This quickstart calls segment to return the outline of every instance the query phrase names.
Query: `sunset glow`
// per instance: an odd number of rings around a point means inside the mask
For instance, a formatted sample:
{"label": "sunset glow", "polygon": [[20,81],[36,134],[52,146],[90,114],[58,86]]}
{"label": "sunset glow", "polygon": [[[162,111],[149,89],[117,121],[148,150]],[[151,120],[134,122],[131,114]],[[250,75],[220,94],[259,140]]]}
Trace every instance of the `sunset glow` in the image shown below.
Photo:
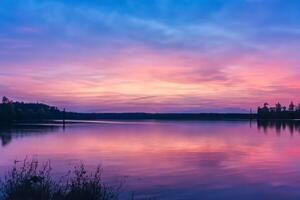
{"label": "sunset glow", "polygon": [[16,100],[41,102],[76,111],[96,112],[246,112],[266,102],[274,103],[279,101],[286,104],[300,99],[300,57],[298,56],[300,48],[300,3],[296,0],[287,2],[278,0],[271,1],[255,0],[226,1],[214,0],[192,1],[176,0],[141,0],[137,1],[123,0],[84,1],[76,0],[59,1],[55,0],[1,0],[0,5],[0,93]]}

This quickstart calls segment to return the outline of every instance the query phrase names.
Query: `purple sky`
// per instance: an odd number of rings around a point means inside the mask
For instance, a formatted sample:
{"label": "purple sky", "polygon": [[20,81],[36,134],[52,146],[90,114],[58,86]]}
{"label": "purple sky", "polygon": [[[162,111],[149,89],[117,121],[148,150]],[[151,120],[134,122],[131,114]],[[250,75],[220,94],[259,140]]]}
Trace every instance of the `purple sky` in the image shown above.
{"label": "purple sky", "polygon": [[0,5],[0,95],[4,95],[16,100],[42,102],[76,111],[113,112],[232,112],[247,111],[265,102],[275,103],[279,101],[285,104],[300,99],[300,59],[299,55],[300,43],[300,2],[293,0],[289,1],[279,0],[162,0],[114,0],[91,1],[67,0],[63,1],[53,0],[1,0]]}

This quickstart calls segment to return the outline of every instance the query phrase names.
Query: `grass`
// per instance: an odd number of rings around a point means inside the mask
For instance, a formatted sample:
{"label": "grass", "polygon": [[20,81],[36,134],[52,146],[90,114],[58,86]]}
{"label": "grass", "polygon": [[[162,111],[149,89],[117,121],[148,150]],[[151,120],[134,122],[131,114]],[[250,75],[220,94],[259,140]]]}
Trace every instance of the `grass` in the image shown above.
{"label": "grass", "polygon": [[101,177],[102,171],[99,166],[94,172],[87,172],[83,164],[76,167],[65,176],[60,179],[63,181],[56,181],[51,178],[51,173],[52,169],[49,162],[40,165],[38,161],[29,161],[25,160],[21,163],[15,162],[14,166],[1,181],[0,190],[0,199],[3,200],[113,200],[118,199],[118,195],[121,187],[111,187],[104,184]]}

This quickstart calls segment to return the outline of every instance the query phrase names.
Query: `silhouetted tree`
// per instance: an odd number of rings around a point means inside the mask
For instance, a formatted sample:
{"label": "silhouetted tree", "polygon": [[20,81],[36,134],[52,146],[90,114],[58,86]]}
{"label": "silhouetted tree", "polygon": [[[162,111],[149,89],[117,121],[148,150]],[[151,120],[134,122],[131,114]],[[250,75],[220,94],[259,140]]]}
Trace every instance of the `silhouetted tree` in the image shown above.
{"label": "silhouetted tree", "polygon": [[261,111],[264,112],[269,112],[269,107],[268,106],[269,104],[268,103],[264,103],[264,105]]}
{"label": "silhouetted tree", "polygon": [[11,122],[17,120],[33,120],[38,119],[36,120],[51,119],[60,119],[61,117],[61,112],[57,109],[59,108],[49,106],[44,104],[36,103],[32,103],[14,102],[8,99],[7,97],[3,97],[2,99],[2,103],[0,103],[0,122],[4,123]]}
{"label": "silhouetted tree", "polygon": [[269,104],[268,103],[264,103],[264,105],[262,108],[258,106],[258,110],[257,115],[258,119],[300,119],[300,105],[299,103],[296,107],[295,105],[292,101],[288,107],[283,106],[279,103],[276,104],[275,107],[268,107]]}
{"label": "silhouetted tree", "polygon": [[300,112],[300,104],[298,104],[296,108],[296,112]]}
{"label": "silhouetted tree", "polygon": [[7,104],[11,102],[10,101],[7,97],[3,96],[2,101],[3,104]]}
{"label": "silhouetted tree", "polygon": [[2,99],[2,104],[0,108],[0,117],[1,121],[6,122],[12,122],[14,119],[14,108],[13,101],[11,101],[6,97],[4,96]]}
{"label": "silhouetted tree", "polygon": [[277,103],[276,106],[276,112],[281,112],[282,111],[282,107],[280,103]]}
{"label": "silhouetted tree", "polygon": [[293,102],[291,102],[289,106],[289,111],[294,111],[295,107],[295,106]]}
{"label": "silhouetted tree", "polygon": [[285,107],[287,106],[283,106],[283,111],[285,112],[287,108]]}

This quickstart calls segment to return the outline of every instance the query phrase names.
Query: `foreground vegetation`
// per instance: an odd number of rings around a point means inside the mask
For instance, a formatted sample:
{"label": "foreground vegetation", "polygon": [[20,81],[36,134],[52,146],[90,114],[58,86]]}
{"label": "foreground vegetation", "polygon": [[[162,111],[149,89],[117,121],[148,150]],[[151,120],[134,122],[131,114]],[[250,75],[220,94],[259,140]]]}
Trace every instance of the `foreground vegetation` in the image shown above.
{"label": "foreground vegetation", "polygon": [[49,163],[39,165],[38,161],[30,161],[25,160],[22,164],[16,162],[12,170],[8,172],[6,176],[1,180],[0,191],[0,199],[3,200],[113,200],[118,198],[120,187],[110,187],[103,183],[101,176],[101,168],[99,167],[93,173],[88,173],[83,165],[74,168],[74,170],[70,171],[68,175],[59,179],[54,180],[51,176],[51,167]]}

